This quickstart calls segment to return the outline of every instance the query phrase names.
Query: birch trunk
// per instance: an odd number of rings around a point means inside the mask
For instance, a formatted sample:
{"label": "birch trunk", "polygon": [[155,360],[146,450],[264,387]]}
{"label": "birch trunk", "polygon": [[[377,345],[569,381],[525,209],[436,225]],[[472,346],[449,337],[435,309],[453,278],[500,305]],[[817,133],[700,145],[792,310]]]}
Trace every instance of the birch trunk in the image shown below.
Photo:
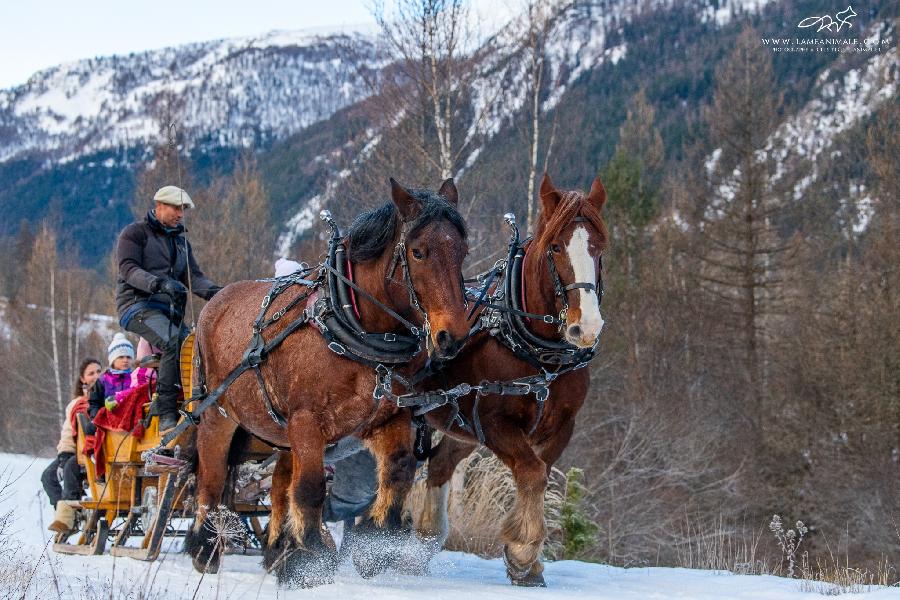
{"label": "birch trunk", "polygon": [[61,367],[60,363],[55,304],[55,270],[51,268],[50,275],[50,316],[51,338],[53,365],[53,370],[55,381],[55,387],[59,414],[61,419],[65,419],[65,405],[63,399],[61,376]]}

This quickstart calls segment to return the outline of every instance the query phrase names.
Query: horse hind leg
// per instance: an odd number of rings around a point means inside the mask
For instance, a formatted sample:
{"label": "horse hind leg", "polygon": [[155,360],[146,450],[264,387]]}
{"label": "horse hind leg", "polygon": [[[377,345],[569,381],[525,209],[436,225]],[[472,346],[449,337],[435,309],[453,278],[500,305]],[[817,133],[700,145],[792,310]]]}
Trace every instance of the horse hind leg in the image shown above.
{"label": "horse hind leg", "polygon": [[209,411],[198,428],[196,441],[197,463],[196,488],[196,513],[192,527],[188,530],[185,541],[185,551],[191,555],[194,568],[201,573],[218,573],[223,547],[221,535],[211,521],[209,512],[216,509],[221,501],[228,476],[228,458],[231,445],[237,425],[214,411]]}
{"label": "horse hind leg", "polygon": [[292,475],[291,456],[286,453],[281,453],[278,457],[272,477],[272,485],[270,493],[271,503],[266,544],[263,554],[263,566],[268,571],[273,571],[278,562],[284,555],[292,538],[286,526],[289,502],[288,495]]}
{"label": "horse hind leg", "polygon": [[416,527],[416,533],[424,548],[419,557],[423,564],[422,568],[441,550],[449,534],[448,504],[451,480],[457,465],[473,451],[476,446],[445,435],[435,449],[435,454],[428,461],[428,474],[425,487],[425,496]]}
{"label": "horse hind leg", "polygon": [[282,523],[270,523],[268,568],[276,574],[279,584],[294,587],[308,588],[333,582],[337,563],[337,554],[332,543],[328,543],[323,532],[321,517],[325,496],[325,480],[323,458],[325,442],[320,429],[312,416],[304,412],[292,414],[288,427],[288,434],[292,449],[290,463],[290,482],[286,483],[286,466],[280,457],[281,468],[275,467],[281,474],[278,480],[273,476],[273,510],[276,492],[283,495],[279,502],[287,505],[285,511],[274,517]]}
{"label": "horse hind leg", "polygon": [[408,415],[398,415],[382,426],[372,431],[366,438],[366,445],[376,458],[378,486],[376,498],[367,515],[353,530],[353,541],[350,550],[356,570],[365,578],[373,577],[393,564],[397,558],[408,535],[402,519],[403,506],[415,475],[416,462],[412,450],[411,427]]}

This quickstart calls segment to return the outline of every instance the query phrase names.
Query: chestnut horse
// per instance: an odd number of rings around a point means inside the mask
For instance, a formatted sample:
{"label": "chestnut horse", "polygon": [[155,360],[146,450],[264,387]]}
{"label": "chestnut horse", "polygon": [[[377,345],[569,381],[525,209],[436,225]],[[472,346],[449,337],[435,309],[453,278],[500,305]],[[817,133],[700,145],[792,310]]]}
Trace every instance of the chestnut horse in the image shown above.
{"label": "chestnut horse", "polygon": [[[280,583],[305,587],[331,582],[338,558],[320,520],[326,487],[323,457],[327,445],[352,435],[358,437],[375,456],[378,464],[378,493],[371,512],[373,526],[386,531],[399,529],[401,507],[415,472],[409,411],[372,398],[377,376],[373,367],[335,354],[312,324],[299,328],[270,353],[261,366],[262,379],[274,409],[284,417],[285,427],[269,415],[257,378],[252,373],[238,377],[217,402],[221,410],[204,411],[196,433],[196,517],[185,545],[199,571],[217,572],[221,545],[217,543],[213,525],[206,524],[209,510],[220,504],[227,476],[229,450],[238,427],[271,444],[292,449],[278,460],[269,525],[265,566],[276,573]],[[465,223],[456,209],[457,189],[449,178],[438,191],[407,190],[392,180],[392,203],[358,217],[345,240],[356,286],[420,328],[426,319],[427,345],[435,358],[446,359],[455,354],[468,329],[460,268],[467,252]],[[269,282],[241,281],[227,286],[204,307],[197,324],[197,350],[209,389],[217,387],[240,362],[251,341],[251,327],[270,288]],[[271,311],[289,310],[264,333],[269,341],[303,312],[306,302],[290,304],[309,288],[296,284],[274,298]],[[359,293],[357,297],[359,321],[367,332],[398,332],[398,320]]]}
{"label": "chestnut horse", "polygon": [[[550,470],[570,441],[576,416],[585,399],[589,384],[589,370],[583,368],[563,373],[551,383],[542,415],[533,394],[516,396],[484,395],[477,406],[485,444],[512,472],[517,492],[516,503],[501,525],[501,534],[509,578],[515,585],[544,586],[540,556],[546,533],[543,500]],[[528,243],[523,264],[524,297],[528,312],[549,315],[560,315],[568,298],[564,321],[558,327],[533,318],[529,329],[542,339],[564,340],[576,348],[592,348],[604,323],[599,311],[600,257],[608,242],[608,233],[600,213],[607,196],[599,177],[595,179],[588,196],[579,191],[559,192],[545,173],[540,189],[541,211],[533,240]],[[429,462],[425,502],[416,528],[419,538],[426,541],[427,555],[438,551],[448,535],[447,505],[450,480],[456,465],[477,447],[477,438],[455,424],[448,428],[452,407],[446,406],[426,414],[429,425],[446,432]],[[521,359],[488,332],[481,331],[468,340],[463,350],[431,382],[433,387],[448,388],[462,382],[507,381],[540,373],[535,366]],[[459,410],[474,423],[472,395],[460,399]],[[550,252],[559,278],[554,278],[546,253]],[[557,293],[559,283],[570,288],[561,298]]]}

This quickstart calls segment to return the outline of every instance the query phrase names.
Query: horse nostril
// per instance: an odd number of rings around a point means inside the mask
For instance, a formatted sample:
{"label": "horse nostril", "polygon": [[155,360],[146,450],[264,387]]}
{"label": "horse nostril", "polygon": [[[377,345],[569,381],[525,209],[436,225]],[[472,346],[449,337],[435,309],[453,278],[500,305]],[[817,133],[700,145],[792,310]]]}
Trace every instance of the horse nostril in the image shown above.
{"label": "horse nostril", "polygon": [[437,342],[439,347],[443,350],[448,350],[453,343],[453,338],[448,331],[444,330],[440,330],[437,334]]}
{"label": "horse nostril", "polygon": [[576,325],[571,325],[568,329],[568,336],[572,339],[579,339],[582,334],[582,330],[580,326]]}

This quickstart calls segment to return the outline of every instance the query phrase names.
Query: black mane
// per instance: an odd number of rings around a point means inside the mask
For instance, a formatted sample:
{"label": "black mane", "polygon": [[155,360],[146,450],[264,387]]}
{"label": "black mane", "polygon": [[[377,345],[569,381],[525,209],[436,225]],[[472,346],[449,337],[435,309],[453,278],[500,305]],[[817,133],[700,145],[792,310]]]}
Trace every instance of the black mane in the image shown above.
{"label": "black mane", "polygon": [[[358,216],[351,225],[347,238],[349,242],[349,259],[354,262],[364,262],[379,257],[394,238],[401,220],[395,204],[389,202],[379,208],[366,212]],[[409,194],[420,202],[421,207],[419,213],[411,220],[407,236],[411,238],[425,225],[440,220],[446,220],[456,227],[465,240],[467,234],[466,227],[462,217],[455,207],[438,194],[429,190],[421,189],[408,189]]]}

